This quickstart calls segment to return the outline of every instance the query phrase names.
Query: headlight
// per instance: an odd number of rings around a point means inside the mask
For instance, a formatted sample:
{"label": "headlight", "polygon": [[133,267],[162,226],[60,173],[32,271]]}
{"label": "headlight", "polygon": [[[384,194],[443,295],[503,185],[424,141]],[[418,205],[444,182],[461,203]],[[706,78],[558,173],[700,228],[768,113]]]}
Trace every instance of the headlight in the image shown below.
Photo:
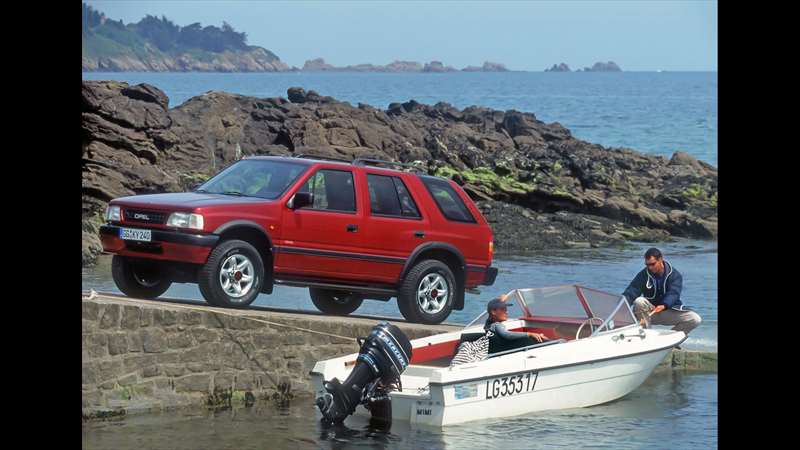
{"label": "headlight", "polygon": [[118,206],[107,206],[105,214],[105,219],[108,221],[117,221],[117,222],[121,221],[121,208]]}
{"label": "headlight", "polygon": [[169,226],[181,228],[188,228],[202,230],[204,226],[203,216],[199,214],[175,212],[171,214],[168,219],[166,225]]}

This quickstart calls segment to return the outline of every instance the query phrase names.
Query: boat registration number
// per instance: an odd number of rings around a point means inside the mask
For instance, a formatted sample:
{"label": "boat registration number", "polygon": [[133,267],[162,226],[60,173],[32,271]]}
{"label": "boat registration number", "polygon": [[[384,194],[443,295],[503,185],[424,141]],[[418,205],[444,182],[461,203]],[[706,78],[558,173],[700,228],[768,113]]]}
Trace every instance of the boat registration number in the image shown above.
{"label": "boat registration number", "polygon": [[538,372],[533,371],[529,372],[505,377],[487,380],[486,385],[486,398],[491,399],[501,397],[505,397],[533,391],[538,377]]}
{"label": "boat registration number", "polygon": [[134,229],[126,228],[120,228],[119,233],[121,239],[126,240],[130,240],[147,242],[151,242],[151,230]]}

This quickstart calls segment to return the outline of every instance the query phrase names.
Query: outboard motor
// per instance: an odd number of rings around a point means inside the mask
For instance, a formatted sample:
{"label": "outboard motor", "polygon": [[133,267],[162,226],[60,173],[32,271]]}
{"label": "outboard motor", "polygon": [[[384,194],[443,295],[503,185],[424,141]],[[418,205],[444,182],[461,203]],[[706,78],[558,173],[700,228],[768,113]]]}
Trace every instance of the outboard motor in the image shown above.
{"label": "outboard motor", "polygon": [[396,389],[402,391],[401,375],[410,362],[412,355],[412,346],[405,334],[395,325],[382,321],[371,330],[368,337],[357,340],[360,344],[359,354],[351,373],[342,384],[337,378],[324,382],[325,393],[315,401],[323,416],[323,421],[330,423],[340,423],[355,411],[356,406],[363,404],[371,411],[373,418],[380,421],[391,422],[391,405],[388,393]]}

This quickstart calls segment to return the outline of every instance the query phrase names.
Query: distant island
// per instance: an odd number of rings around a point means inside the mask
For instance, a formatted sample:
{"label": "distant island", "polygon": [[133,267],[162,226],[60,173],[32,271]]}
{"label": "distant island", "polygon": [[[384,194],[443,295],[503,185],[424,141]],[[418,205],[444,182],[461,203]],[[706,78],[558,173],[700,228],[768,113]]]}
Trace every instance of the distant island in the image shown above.
{"label": "distant island", "polygon": [[562,62],[563,63],[557,64],[559,65],[554,64],[551,68],[547,69],[545,69],[545,72],[571,72],[571,71],[570,67],[566,64]]}
{"label": "distant island", "polygon": [[246,33],[236,31],[224,21],[221,28],[194,23],[184,27],[178,26],[165,17],[159,18],[148,15],[138,22],[125,25],[122,20],[114,21],[85,3],[82,6],[82,71],[204,71],[227,72],[271,72],[292,70],[276,55],[263,47],[246,45]]}
{"label": "distant island", "polygon": [[[579,69],[575,72],[622,72],[622,70],[616,63],[612,61],[605,62],[596,62],[591,68],[586,66],[583,70]],[[563,62],[557,65],[555,64],[548,69],[543,70],[546,72],[571,72],[570,67]]]}
{"label": "distant island", "polygon": [[[389,72],[434,73],[456,72],[460,71],[438,60],[423,64],[415,61],[395,61],[386,65],[362,64],[337,67],[327,63],[321,58],[306,61],[302,69],[288,66],[277,55],[263,47],[248,45],[246,33],[236,31],[224,21],[222,27],[206,26],[196,23],[181,27],[165,17],[146,16],[137,23],[124,24],[121,20],[113,20],[83,2],[82,7],[82,71],[100,71],[123,72],[131,71],[158,72],[282,72],[296,71],[317,72],[331,71],[346,72]],[[468,66],[460,70],[466,72],[505,72],[509,70],[502,64],[487,61],[481,66]]]}
{"label": "distant island", "polygon": [[[305,72],[323,72],[327,71],[338,72],[414,72],[433,73],[456,72],[459,71],[451,66],[446,66],[440,61],[434,61],[424,64],[414,61],[395,61],[386,65],[362,64],[352,65],[337,67],[327,63],[323,58],[318,58],[311,60],[307,60],[301,70]],[[486,61],[481,67],[473,66],[468,66],[461,70],[465,72],[503,72],[510,71],[503,64],[495,63]]]}

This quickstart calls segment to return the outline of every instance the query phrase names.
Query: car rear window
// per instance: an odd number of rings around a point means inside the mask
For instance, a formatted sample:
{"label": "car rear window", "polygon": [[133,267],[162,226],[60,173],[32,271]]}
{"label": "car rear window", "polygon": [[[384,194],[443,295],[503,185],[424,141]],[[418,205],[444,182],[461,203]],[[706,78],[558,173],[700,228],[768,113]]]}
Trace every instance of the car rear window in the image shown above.
{"label": "car rear window", "polygon": [[420,177],[426,187],[432,196],[443,215],[449,220],[462,222],[477,223],[477,222],[461,198],[449,183],[444,180],[434,178]]}
{"label": "car rear window", "polygon": [[401,179],[397,177],[372,174],[367,174],[367,182],[369,190],[371,210],[371,214],[386,215],[413,218],[421,218],[418,209]]}

